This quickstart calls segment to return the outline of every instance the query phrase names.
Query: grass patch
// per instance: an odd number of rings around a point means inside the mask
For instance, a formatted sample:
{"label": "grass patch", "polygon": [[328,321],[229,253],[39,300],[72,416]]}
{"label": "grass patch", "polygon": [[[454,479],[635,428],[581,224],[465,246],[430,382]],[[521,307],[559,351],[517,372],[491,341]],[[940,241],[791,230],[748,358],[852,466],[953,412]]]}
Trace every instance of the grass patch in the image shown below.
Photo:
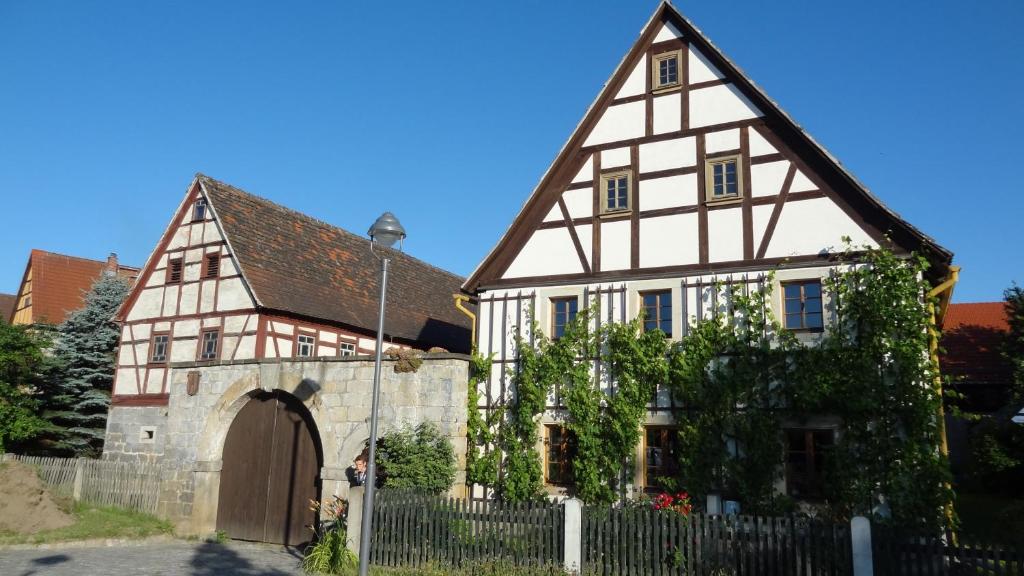
{"label": "grass patch", "polygon": [[111,507],[103,507],[80,503],[76,503],[71,511],[76,521],[71,525],[63,528],[31,534],[22,534],[11,532],[0,532],[0,545],[17,544],[37,544],[77,540],[115,538],[139,538],[162,534],[168,534],[172,532],[171,524],[148,514]]}
{"label": "grass patch", "polygon": [[969,539],[1024,547],[1024,499],[1015,499],[999,495],[971,493],[957,493],[956,510],[960,520],[960,534]]}

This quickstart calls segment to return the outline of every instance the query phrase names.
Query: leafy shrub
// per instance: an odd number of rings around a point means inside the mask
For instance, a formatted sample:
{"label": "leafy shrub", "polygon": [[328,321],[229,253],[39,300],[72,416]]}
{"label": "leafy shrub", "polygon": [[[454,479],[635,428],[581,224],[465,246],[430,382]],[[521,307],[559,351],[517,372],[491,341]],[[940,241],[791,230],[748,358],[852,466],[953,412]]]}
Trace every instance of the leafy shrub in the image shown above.
{"label": "leafy shrub", "polygon": [[433,423],[426,422],[413,427],[406,425],[381,437],[377,442],[378,459],[384,486],[390,488],[415,489],[437,494],[447,491],[454,483],[456,462],[453,448],[450,442]]}
{"label": "leafy shrub", "polygon": [[[347,503],[337,496],[322,510],[327,519],[322,525],[314,526],[315,542],[305,550],[302,566],[305,571],[312,574],[346,574],[353,571],[359,562],[357,556],[347,548],[347,530],[346,519]],[[321,515],[321,502],[310,501],[310,510],[316,512],[318,517]]]}

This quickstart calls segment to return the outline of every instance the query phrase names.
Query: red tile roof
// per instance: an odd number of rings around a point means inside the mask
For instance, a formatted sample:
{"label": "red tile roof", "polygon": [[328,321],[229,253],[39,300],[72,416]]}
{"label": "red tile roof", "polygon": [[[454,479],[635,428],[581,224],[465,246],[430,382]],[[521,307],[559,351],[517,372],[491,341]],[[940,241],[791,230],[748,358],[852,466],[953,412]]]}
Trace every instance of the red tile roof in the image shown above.
{"label": "red tile roof", "polygon": [[[200,174],[198,178],[259,306],[265,309],[338,323],[375,333],[378,315],[380,262],[371,252],[368,239],[253,195],[230,185]],[[452,294],[459,292],[463,278],[396,250],[387,250],[392,260],[389,273],[385,334],[425,346],[440,346],[452,351],[464,352],[470,349],[470,320],[453,306]]]}
{"label": "red tile roof", "polygon": [[1012,380],[1011,366],[1001,355],[1002,342],[1009,331],[1004,302],[985,302],[981,303],[970,303],[950,304],[944,318],[941,344],[944,349],[940,357],[943,373],[966,384],[1009,384]]}
{"label": "red tile roof", "polygon": [[16,295],[10,294],[0,294],[0,322],[9,322],[13,313],[16,300]]}
{"label": "red tile roof", "polygon": [[[33,249],[31,253],[27,270],[32,269],[31,292],[32,323],[60,324],[69,313],[84,306],[84,295],[107,267],[107,262],[82,258]],[[134,280],[138,276],[139,268],[118,265],[118,275]]]}

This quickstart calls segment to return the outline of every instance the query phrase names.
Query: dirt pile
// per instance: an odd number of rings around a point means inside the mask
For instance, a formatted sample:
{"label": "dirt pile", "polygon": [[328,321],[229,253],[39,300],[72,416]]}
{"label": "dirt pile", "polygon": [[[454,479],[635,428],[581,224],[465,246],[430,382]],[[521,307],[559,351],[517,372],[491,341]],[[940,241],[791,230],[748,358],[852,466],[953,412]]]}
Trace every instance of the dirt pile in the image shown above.
{"label": "dirt pile", "polygon": [[65,527],[73,523],[73,518],[58,506],[51,495],[44,487],[34,467],[18,462],[7,462],[0,465],[0,531],[9,531],[28,534]]}

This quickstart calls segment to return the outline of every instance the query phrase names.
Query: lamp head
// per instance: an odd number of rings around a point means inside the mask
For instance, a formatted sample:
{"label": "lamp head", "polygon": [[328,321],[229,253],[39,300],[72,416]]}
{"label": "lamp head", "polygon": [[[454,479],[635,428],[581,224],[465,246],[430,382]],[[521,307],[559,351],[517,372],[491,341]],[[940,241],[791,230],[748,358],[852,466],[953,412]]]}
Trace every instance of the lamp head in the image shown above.
{"label": "lamp head", "polygon": [[367,232],[372,242],[387,247],[391,247],[397,242],[406,238],[406,232],[396,217],[390,212],[384,212],[374,223]]}

